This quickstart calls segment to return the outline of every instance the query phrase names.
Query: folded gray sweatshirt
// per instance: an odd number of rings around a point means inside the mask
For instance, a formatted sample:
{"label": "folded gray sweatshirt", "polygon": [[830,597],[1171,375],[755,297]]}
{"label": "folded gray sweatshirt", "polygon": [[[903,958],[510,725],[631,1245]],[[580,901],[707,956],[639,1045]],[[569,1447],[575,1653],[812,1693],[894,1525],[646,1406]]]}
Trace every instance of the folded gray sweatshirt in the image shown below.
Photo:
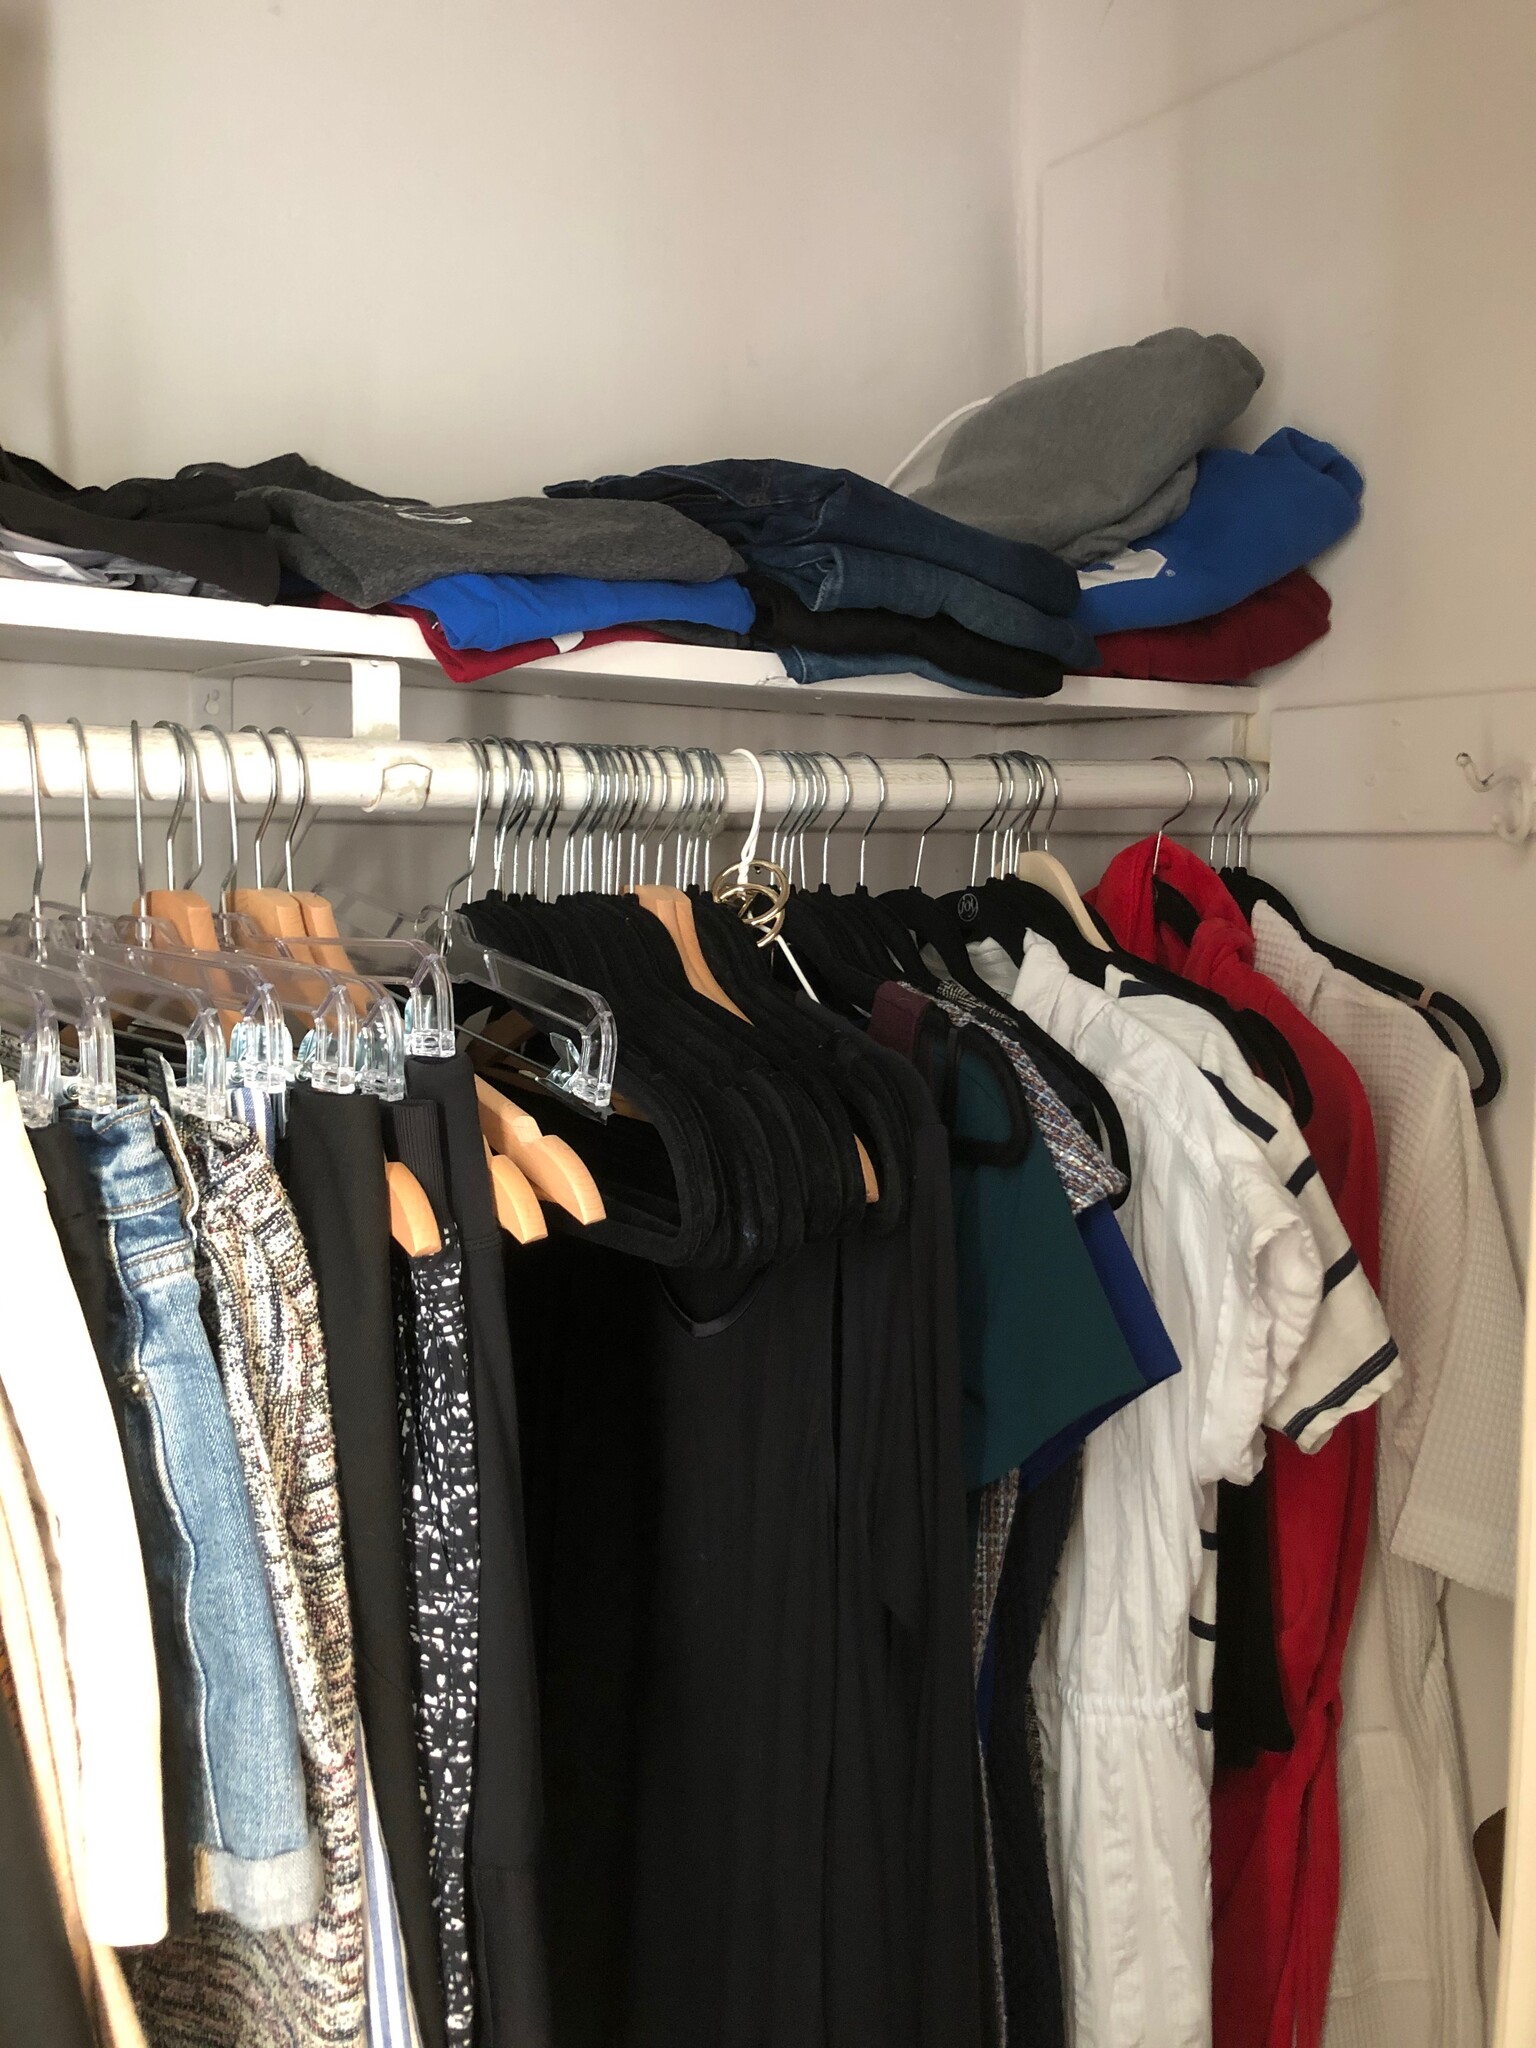
{"label": "folded gray sweatshirt", "polygon": [[729,574],[739,562],[729,544],[670,507],[654,503],[595,500],[508,499],[484,504],[433,506],[365,499],[345,503],[298,490],[267,486],[259,492],[270,508],[273,538],[284,563],[322,588],[363,608],[387,602],[435,578],[462,573],[569,576],[624,581],[704,582]]}
{"label": "folded gray sweatshirt", "polygon": [[1177,517],[1186,507],[1195,479],[1194,457],[1240,415],[1263,380],[1263,365],[1232,336],[1173,327],[1134,344],[1101,351],[1009,386],[959,426],[944,450],[935,480],[912,495],[923,505],[1006,538],[1037,543],[1078,566],[1108,557]]}

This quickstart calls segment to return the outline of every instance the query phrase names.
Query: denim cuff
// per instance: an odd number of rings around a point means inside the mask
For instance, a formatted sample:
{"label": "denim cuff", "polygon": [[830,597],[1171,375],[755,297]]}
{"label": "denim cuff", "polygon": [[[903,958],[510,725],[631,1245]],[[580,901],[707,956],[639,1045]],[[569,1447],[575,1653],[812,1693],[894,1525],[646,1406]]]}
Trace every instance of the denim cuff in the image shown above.
{"label": "denim cuff", "polygon": [[323,1865],[319,1835],[313,1829],[300,1847],[265,1859],[244,1859],[225,1849],[200,1844],[195,1851],[194,1902],[199,1912],[227,1912],[247,1931],[261,1932],[309,1923],[317,1917],[323,1894]]}

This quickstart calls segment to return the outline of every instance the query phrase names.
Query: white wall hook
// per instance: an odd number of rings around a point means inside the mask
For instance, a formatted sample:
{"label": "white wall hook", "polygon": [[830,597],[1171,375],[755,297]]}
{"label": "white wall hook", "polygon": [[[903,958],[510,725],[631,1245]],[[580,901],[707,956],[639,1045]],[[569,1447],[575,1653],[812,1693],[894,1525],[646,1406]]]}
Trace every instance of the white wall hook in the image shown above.
{"label": "white wall hook", "polygon": [[1495,834],[1508,843],[1523,844],[1530,838],[1533,827],[1533,809],[1536,805],[1536,792],[1533,788],[1533,772],[1529,764],[1517,763],[1497,768],[1483,775],[1467,751],[1457,753],[1456,760],[1472,787],[1482,792],[1495,792],[1498,800],[1494,821]]}

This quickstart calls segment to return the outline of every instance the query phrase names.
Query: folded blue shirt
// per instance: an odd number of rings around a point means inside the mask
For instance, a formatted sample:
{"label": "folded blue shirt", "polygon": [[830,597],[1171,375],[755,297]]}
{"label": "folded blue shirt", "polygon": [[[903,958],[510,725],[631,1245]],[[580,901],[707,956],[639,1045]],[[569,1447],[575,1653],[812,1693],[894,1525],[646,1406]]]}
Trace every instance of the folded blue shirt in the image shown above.
{"label": "folded blue shirt", "polygon": [[1364,481],[1355,466],[1332,445],[1290,428],[1278,431],[1252,453],[1218,447],[1199,455],[1197,479],[1188,506],[1178,519],[1139,540],[1112,563],[1081,572],[1085,585],[1076,621],[1094,634],[1181,624],[1222,611],[1307,563],[1348,533],[1359,518]]}
{"label": "folded blue shirt", "polygon": [[731,577],[700,583],[600,580],[557,575],[516,576],[467,573],[434,579],[404,593],[398,602],[435,613],[451,646],[457,649],[495,649],[563,634],[649,621],[680,621],[745,633],[752,626],[756,610],[742,583]]}

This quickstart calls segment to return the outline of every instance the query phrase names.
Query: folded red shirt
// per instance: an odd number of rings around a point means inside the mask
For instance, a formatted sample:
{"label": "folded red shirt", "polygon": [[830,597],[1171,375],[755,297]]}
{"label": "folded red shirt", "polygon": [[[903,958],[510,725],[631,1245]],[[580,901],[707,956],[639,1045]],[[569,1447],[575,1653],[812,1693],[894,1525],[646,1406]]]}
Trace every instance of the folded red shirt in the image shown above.
{"label": "folded red shirt", "polygon": [[[449,678],[462,683],[471,683],[530,662],[574,649],[561,647],[552,639],[533,640],[493,650],[455,649],[449,643],[434,613],[420,608],[396,604],[387,604],[372,608],[379,613],[413,619],[420,628],[427,646]],[[636,624],[585,631],[579,638],[579,647],[586,648],[617,641],[658,642],[668,637]],[[319,608],[353,611],[361,609],[325,592],[313,600]]]}
{"label": "folded red shirt", "polygon": [[1240,682],[1299,653],[1329,632],[1330,594],[1304,569],[1298,569],[1226,610],[1185,624],[1105,634],[1097,637],[1103,675],[1194,682]]}

